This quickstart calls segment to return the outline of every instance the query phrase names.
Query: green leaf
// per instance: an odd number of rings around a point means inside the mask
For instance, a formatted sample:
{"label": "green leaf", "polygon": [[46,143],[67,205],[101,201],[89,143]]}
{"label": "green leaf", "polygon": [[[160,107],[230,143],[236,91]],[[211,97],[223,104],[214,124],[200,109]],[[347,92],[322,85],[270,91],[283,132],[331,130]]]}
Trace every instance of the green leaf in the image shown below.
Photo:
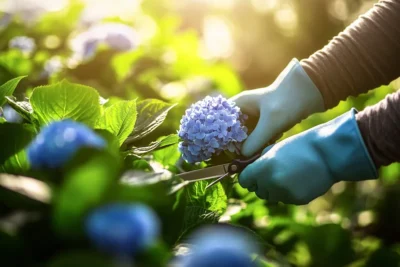
{"label": "green leaf", "polygon": [[110,267],[115,266],[115,261],[110,257],[102,253],[94,251],[86,250],[64,250],[63,252],[55,256],[46,266],[49,267],[72,267],[70,266],[81,267],[93,266],[102,267]]}
{"label": "green leaf", "polygon": [[31,127],[27,125],[20,124],[6,123],[2,123],[0,126],[0,145],[1,149],[0,154],[0,172],[15,173],[22,173],[30,168],[28,163],[26,153],[24,149],[34,137],[34,133]]}
{"label": "green leaf", "polygon": [[157,127],[163,123],[167,115],[169,110],[173,108],[177,104],[172,104],[166,103],[160,100],[154,99],[147,99],[137,103],[137,109],[138,115],[135,128],[133,132],[126,141],[126,143],[130,143],[138,140],[144,137],[154,131]]}
{"label": "green leaf", "polygon": [[163,148],[154,152],[153,154],[154,160],[160,163],[164,166],[175,166],[176,162],[178,161],[180,157],[180,153],[178,149],[178,145],[176,143],[175,145],[171,145]]}
{"label": "green leaf", "polygon": [[136,120],[137,115],[136,106],[136,100],[129,101],[120,101],[105,109],[104,114],[97,122],[96,128],[103,129],[107,130],[113,134],[118,137],[119,142],[121,146],[126,139],[132,132],[134,128]]}
{"label": "green leaf", "polygon": [[18,77],[8,81],[2,85],[0,87],[0,106],[3,106],[6,102],[6,96],[12,96],[17,86],[22,79],[26,77],[27,76],[21,76],[19,77]]}
{"label": "green leaf", "polygon": [[142,155],[169,146],[173,145],[178,143],[180,139],[179,138],[177,134],[172,134],[167,136],[163,137],[158,141],[151,142],[148,146],[144,147],[133,147],[130,151],[131,154],[136,155]]}
{"label": "green leaf", "polygon": [[43,125],[55,120],[60,120],[68,118],[84,123],[93,127],[101,113],[99,101],[99,96],[96,90],[90,87],[82,85],[70,83],[64,80],[64,81],[54,84],[35,88],[30,98],[30,102],[34,111],[38,118],[40,124]]}
{"label": "green leaf", "polygon": [[33,111],[32,107],[30,103],[26,101],[17,101],[15,100],[11,97],[6,97],[6,99],[9,105],[22,116],[25,120],[30,121],[32,120],[32,115]]}
{"label": "green leaf", "polygon": [[109,190],[113,181],[116,181],[119,170],[119,163],[117,159],[106,151],[101,151],[86,148],[79,151],[72,161],[65,167],[65,173],[64,181],[58,195],[55,199],[54,203],[53,218],[53,224],[57,232],[62,236],[74,238],[83,235],[84,218],[89,209],[99,205]]}
{"label": "green leaf", "polygon": [[184,224],[183,229],[182,236],[193,227],[196,227],[202,224],[214,223],[218,222],[219,218],[225,211],[227,207],[227,196],[223,187],[221,183],[218,183],[211,187],[206,190],[206,186],[208,185],[208,181],[200,181],[188,185],[185,190],[186,200],[187,206],[185,211],[184,220]]}

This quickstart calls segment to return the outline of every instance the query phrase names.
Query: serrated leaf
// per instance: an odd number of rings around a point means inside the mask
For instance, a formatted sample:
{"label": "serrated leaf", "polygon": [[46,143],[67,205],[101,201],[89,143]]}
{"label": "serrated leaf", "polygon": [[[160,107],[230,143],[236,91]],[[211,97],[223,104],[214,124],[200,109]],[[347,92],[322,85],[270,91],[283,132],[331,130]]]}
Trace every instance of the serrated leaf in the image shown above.
{"label": "serrated leaf", "polygon": [[96,123],[96,128],[107,130],[113,134],[117,137],[119,141],[119,145],[122,145],[126,139],[132,132],[134,128],[136,120],[137,115],[136,106],[136,100],[132,100],[130,101],[120,101],[105,109],[104,114]]}
{"label": "serrated leaf", "polygon": [[26,120],[31,121],[31,116],[33,111],[32,107],[30,103],[26,101],[17,101],[15,100],[11,97],[6,97],[6,99],[9,105],[16,111]]}
{"label": "serrated leaf", "polygon": [[99,96],[96,90],[90,87],[78,84],[70,83],[64,80],[64,81],[54,84],[35,88],[30,99],[30,103],[41,125],[45,125],[54,120],[60,120],[68,118],[80,122],[81,122],[93,127],[101,113],[99,101]]}
{"label": "serrated leaf", "polygon": [[201,224],[214,223],[218,221],[220,217],[225,211],[227,207],[227,196],[221,182],[211,187],[206,190],[206,186],[208,185],[208,181],[199,181],[197,182],[187,185],[185,191],[187,207],[186,208],[184,218],[184,229],[182,233],[183,234],[192,228]]}
{"label": "serrated leaf", "polygon": [[12,96],[17,86],[22,79],[26,77],[27,76],[21,76],[16,78],[15,78],[8,81],[2,85],[0,87],[0,106],[3,106],[6,102],[6,96]]}
{"label": "serrated leaf", "polygon": [[172,145],[177,144],[180,140],[177,134],[172,134],[162,138],[158,141],[151,142],[148,146],[144,147],[133,147],[130,151],[131,154],[140,156],[141,155]]}
{"label": "serrated leaf", "polygon": [[137,109],[138,115],[135,128],[133,132],[126,141],[126,143],[130,143],[138,140],[144,137],[154,131],[157,127],[163,123],[167,115],[169,110],[173,108],[177,104],[172,104],[166,103],[160,100],[154,99],[147,99],[137,103]]}

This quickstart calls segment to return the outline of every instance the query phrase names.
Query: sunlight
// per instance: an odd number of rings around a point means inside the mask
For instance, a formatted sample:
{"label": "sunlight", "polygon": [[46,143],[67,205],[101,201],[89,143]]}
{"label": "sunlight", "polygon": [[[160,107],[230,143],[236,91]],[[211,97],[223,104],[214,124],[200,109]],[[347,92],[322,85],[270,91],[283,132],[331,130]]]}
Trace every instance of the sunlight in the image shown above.
{"label": "sunlight", "polygon": [[217,17],[207,17],[204,21],[203,27],[204,35],[203,39],[204,43],[206,56],[212,57],[223,58],[229,57],[233,53],[234,47],[233,39],[232,38],[230,26],[224,20]]}
{"label": "sunlight", "polygon": [[274,18],[274,20],[277,26],[283,30],[285,34],[289,35],[293,35],[298,25],[298,20],[297,15],[295,11],[291,6],[288,5],[276,11]]}
{"label": "sunlight", "polygon": [[262,13],[264,13],[272,11],[277,8],[278,4],[278,0],[251,0],[251,3],[256,11]]}

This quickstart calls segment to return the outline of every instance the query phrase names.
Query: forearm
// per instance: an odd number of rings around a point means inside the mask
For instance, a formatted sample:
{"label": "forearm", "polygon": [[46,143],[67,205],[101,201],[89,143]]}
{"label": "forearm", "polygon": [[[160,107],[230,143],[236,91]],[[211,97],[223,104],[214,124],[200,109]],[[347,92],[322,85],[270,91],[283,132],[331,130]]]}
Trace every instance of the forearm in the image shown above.
{"label": "forearm", "polygon": [[375,5],[369,12],[359,18],[336,37],[326,46],[321,50],[301,62],[303,67],[321,92],[324,100],[325,108],[330,108],[338,104],[339,101],[345,99],[351,95],[357,95],[384,84],[387,84],[400,75],[400,0],[384,0]]}
{"label": "forearm", "polygon": [[400,90],[398,92],[388,95],[384,100],[373,106],[367,108],[356,115],[357,122],[365,143],[370,154],[377,168],[387,165],[394,162],[400,162]]}

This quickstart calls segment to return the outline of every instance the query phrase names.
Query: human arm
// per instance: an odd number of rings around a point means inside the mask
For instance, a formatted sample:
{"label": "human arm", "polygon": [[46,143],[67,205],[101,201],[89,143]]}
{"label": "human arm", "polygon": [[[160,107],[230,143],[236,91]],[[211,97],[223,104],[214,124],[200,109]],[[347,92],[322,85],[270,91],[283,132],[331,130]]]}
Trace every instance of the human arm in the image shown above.
{"label": "human arm", "polygon": [[328,122],[315,127],[297,135],[293,136],[265,149],[262,156],[256,161],[248,166],[239,176],[239,183],[244,187],[255,192],[261,198],[276,202],[283,202],[287,204],[305,204],[322,195],[335,183],[341,181],[358,181],[377,178],[377,169],[381,166],[400,161],[400,90],[377,104],[358,113],[354,109]]}
{"label": "human arm", "polygon": [[343,32],[336,37],[326,46],[298,64],[291,62],[274,83],[267,87],[243,92],[231,99],[248,115],[259,116],[258,124],[243,145],[241,150],[244,156],[251,156],[261,149],[274,138],[311,114],[322,111],[335,105],[341,100],[350,95],[356,95],[387,83],[400,75],[400,28],[396,25],[400,25],[400,0],[385,0],[376,5],[366,14],[358,19]]}

